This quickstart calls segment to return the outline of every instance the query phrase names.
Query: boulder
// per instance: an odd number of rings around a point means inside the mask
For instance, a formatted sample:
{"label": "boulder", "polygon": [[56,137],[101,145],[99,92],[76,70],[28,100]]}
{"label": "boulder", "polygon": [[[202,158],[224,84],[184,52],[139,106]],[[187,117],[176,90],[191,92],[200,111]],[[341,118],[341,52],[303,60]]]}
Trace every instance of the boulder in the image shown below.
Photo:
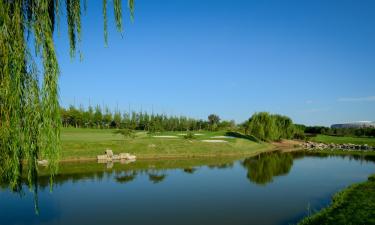
{"label": "boulder", "polygon": [[131,160],[135,160],[136,158],[136,156],[134,155],[132,155],[128,153],[121,153],[119,154],[120,158],[120,159]]}
{"label": "boulder", "polygon": [[109,149],[108,148],[105,152],[105,154],[106,154],[108,158],[112,158],[113,156],[113,151]]}
{"label": "boulder", "polygon": [[97,158],[97,160],[107,160],[108,159],[107,155],[98,155]]}
{"label": "boulder", "polygon": [[120,160],[122,158],[118,155],[113,155],[112,159],[115,160]]}
{"label": "boulder", "polygon": [[136,160],[136,156],[134,155],[130,155],[128,158],[128,160]]}
{"label": "boulder", "polygon": [[129,159],[127,158],[131,155],[128,153],[120,153],[119,155],[120,159]]}

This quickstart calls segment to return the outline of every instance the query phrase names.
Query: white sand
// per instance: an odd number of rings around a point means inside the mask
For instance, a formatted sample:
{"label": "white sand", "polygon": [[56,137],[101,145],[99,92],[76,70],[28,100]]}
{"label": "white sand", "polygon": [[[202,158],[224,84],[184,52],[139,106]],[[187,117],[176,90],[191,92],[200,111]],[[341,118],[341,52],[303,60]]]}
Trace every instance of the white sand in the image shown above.
{"label": "white sand", "polygon": [[152,136],[155,138],[179,138],[176,136]]}
{"label": "white sand", "polygon": [[[182,136],[186,136],[188,134],[185,133],[181,133],[176,135]],[[195,133],[194,135],[197,136],[201,136],[205,134],[203,134]]]}
{"label": "white sand", "polygon": [[214,137],[210,137],[214,139],[220,139],[222,138],[225,139],[223,138],[228,139],[232,139],[236,137],[228,136],[212,136]]}
{"label": "white sand", "polygon": [[221,140],[202,140],[202,142],[215,143],[226,143],[229,141]]}

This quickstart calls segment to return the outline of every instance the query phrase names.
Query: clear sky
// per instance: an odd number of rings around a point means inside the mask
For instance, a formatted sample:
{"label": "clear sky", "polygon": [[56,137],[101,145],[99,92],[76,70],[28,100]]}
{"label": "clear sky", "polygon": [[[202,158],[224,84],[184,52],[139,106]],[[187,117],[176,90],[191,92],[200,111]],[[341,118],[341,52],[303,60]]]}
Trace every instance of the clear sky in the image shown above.
{"label": "clear sky", "polygon": [[185,115],[197,118],[206,118],[208,114],[215,113],[224,119],[233,119],[239,122],[246,120],[253,112],[264,111],[289,115],[295,122],[311,125],[328,125],[341,122],[361,120],[375,120],[375,0],[233,0],[229,1],[211,0],[135,0],[135,21],[131,24],[127,8],[127,1],[123,0],[125,33],[121,35],[115,30],[112,4],[109,0],[109,46],[104,46],[102,6],[101,1],[88,1],[88,10],[82,21],[83,29],[81,48],[84,56],[82,62],[69,56],[69,46],[66,29],[66,18],[62,15],[60,35],[56,35],[56,46],[61,69],[60,86],[60,98],[63,106],[97,104],[125,110],[144,110],[177,115]]}

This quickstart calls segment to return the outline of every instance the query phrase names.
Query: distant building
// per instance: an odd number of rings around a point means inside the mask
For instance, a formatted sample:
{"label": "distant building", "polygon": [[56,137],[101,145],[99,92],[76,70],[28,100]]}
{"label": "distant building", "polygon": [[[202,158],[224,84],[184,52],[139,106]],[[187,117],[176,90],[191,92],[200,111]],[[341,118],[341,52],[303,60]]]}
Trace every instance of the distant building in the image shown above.
{"label": "distant building", "polygon": [[375,128],[375,122],[367,121],[356,121],[358,122],[354,122],[339,124],[335,124],[331,125],[331,128],[366,128],[370,127],[371,128]]}

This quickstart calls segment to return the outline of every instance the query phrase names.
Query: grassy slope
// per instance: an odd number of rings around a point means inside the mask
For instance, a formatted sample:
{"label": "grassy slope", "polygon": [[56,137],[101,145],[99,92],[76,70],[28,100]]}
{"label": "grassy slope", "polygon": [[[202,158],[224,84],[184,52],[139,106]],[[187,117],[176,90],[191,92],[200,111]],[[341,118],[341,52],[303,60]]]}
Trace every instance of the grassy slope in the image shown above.
{"label": "grassy slope", "polygon": [[301,221],[298,225],[344,225],[375,224],[375,175],[372,175],[369,180],[363,183],[353,185],[343,191],[338,193],[333,197],[333,201],[330,206],[322,210],[316,214],[306,218]]}
{"label": "grassy slope", "polygon": [[343,144],[351,143],[354,144],[367,144],[371,146],[375,146],[375,138],[371,138],[355,137],[342,137],[323,135],[317,135],[317,136],[312,138],[311,140],[315,142],[320,142],[330,144],[328,143]]}
{"label": "grassy slope", "polygon": [[103,154],[105,149],[112,149],[114,153],[127,152],[137,155],[138,158],[184,157],[209,156],[232,155],[249,155],[272,149],[272,145],[265,143],[258,143],[244,139],[239,138],[235,139],[224,139],[229,143],[205,143],[200,140],[207,139],[212,139],[209,137],[224,135],[224,132],[199,132],[204,135],[198,136],[192,140],[185,140],[182,136],[178,136],[181,132],[173,132],[159,133],[154,135],[175,135],[179,137],[175,139],[161,138],[155,138],[146,134],[145,132],[138,132],[136,138],[132,139],[124,139],[120,134],[113,134],[113,130],[66,128],[62,130],[62,160],[95,158],[99,154]]}

